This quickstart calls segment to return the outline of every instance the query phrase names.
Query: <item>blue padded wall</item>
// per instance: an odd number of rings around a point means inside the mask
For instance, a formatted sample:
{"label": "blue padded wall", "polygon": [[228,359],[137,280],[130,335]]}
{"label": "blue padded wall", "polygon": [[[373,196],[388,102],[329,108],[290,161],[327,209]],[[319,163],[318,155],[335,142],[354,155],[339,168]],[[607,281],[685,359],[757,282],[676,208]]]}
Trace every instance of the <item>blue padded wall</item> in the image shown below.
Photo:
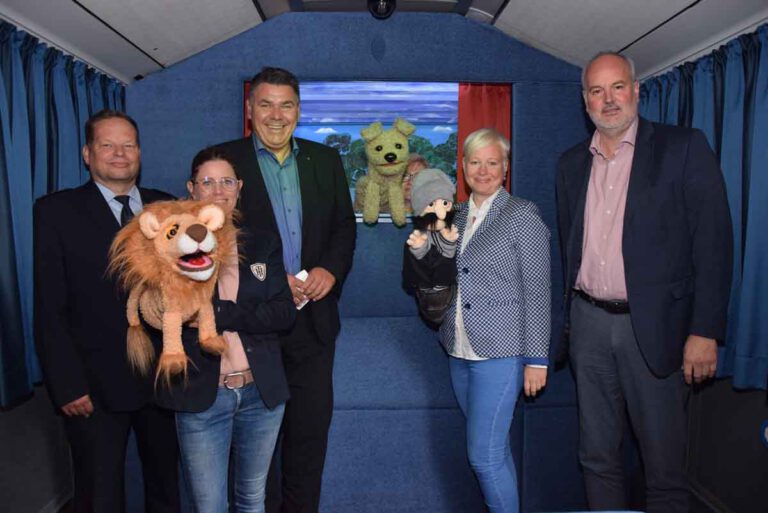
{"label": "blue padded wall", "polygon": [[[581,89],[579,83],[553,83],[527,82],[513,85],[512,106],[512,159],[513,179],[512,186],[514,194],[535,202],[551,232],[553,345],[559,340],[562,321],[562,272],[557,230],[555,194],[554,189],[557,159],[560,153],[588,136],[588,122],[581,99]],[[582,507],[586,501],[580,476],[577,451],[578,429],[575,392],[570,370],[566,368],[550,374],[545,392],[534,401],[525,401],[522,439],[524,451],[521,463],[523,477],[521,485],[523,504],[528,511],[549,511]]]}
{"label": "blue padded wall", "polygon": [[[281,16],[127,87],[127,109],[141,127],[143,169],[142,184],[182,195],[190,161],[195,152],[207,145],[239,137],[242,130],[242,84],[265,64],[291,69],[302,80],[396,80],[505,82],[514,84],[512,110],[513,192],[536,202],[554,234],[554,167],[558,153],[587,134],[579,93],[579,69],[511,39],[496,29],[453,14],[398,13],[384,22],[362,13],[292,13]],[[334,380],[335,404],[321,504],[322,513],[406,512],[455,513],[482,511],[482,499],[466,459],[463,421],[451,390],[445,355],[438,345],[436,334],[418,319],[414,302],[401,288],[402,245],[409,231],[384,223],[371,227],[358,224],[358,242],[353,266],[341,300],[342,328],[338,341]],[[584,506],[581,478],[575,458],[577,429],[573,383],[568,370],[553,374],[545,393],[535,401],[519,401],[510,435],[518,469],[523,511],[574,510]],[[553,277],[555,300],[561,296],[559,257],[553,244]]]}
{"label": "blue padded wall", "polygon": [[126,101],[128,112],[138,121],[142,134],[143,184],[182,194],[189,164],[196,151],[210,144],[239,137],[242,133],[242,85],[265,64],[291,69],[301,80],[394,80],[520,82],[534,79],[547,82],[578,81],[580,76],[577,68],[510,38],[498,30],[453,14],[397,13],[387,20],[378,21],[366,13],[289,13],[270,20],[188,59],[127,86]]}
{"label": "blue padded wall", "polygon": [[389,317],[412,316],[417,315],[416,305],[413,299],[405,293],[400,284],[400,275],[402,267],[403,245],[407,235],[406,231],[389,223],[380,223],[374,226],[358,224],[356,249],[352,272],[346,281],[340,305],[340,314],[344,317],[367,317],[374,316]]}

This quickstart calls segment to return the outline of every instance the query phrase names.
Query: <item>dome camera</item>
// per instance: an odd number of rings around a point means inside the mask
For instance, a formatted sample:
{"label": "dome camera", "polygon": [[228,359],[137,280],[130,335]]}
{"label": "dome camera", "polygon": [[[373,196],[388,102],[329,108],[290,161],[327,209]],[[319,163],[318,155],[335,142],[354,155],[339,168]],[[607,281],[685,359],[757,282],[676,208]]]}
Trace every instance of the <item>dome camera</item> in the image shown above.
{"label": "dome camera", "polygon": [[369,12],[377,19],[385,19],[391,16],[396,8],[396,0],[368,0],[367,4]]}

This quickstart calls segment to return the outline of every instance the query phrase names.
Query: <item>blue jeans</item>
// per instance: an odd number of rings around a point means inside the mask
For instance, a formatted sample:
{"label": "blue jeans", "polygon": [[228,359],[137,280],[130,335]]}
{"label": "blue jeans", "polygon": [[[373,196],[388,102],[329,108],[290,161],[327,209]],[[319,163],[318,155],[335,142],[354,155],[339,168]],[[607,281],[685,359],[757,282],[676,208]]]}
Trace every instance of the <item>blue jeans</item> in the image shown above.
{"label": "blue jeans", "polygon": [[449,357],[450,373],[455,394],[460,407],[467,420],[467,442],[469,462],[478,479],[486,503],[491,513],[519,513],[519,500],[515,466],[510,448],[509,435],[515,407],[522,385],[524,367],[520,358],[504,358],[475,361]]}
{"label": "blue jeans", "polygon": [[228,513],[228,475],[231,451],[234,477],[234,504],[236,513],[263,513],[266,479],[284,412],[284,403],[271,410],[265,406],[255,385],[251,383],[240,389],[231,390],[219,386],[215,401],[206,411],[195,413],[177,412],[176,425],[180,449],[182,469],[190,490],[194,511],[198,513]]}

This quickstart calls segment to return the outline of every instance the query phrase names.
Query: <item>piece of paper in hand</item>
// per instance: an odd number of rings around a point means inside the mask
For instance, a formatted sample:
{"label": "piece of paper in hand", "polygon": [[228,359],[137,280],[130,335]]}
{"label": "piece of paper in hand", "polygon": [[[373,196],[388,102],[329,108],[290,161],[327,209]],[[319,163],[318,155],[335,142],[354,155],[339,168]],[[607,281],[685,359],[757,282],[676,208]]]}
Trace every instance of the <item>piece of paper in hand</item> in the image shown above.
{"label": "piece of paper in hand", "polygon": [[[296,278],[303,282],[307,279],[308,275],[307,271],[303,268],[300,272],[295,275]],[[308,297],[300,303],[296,305],[296,309],[301,310],[309,301]]]}

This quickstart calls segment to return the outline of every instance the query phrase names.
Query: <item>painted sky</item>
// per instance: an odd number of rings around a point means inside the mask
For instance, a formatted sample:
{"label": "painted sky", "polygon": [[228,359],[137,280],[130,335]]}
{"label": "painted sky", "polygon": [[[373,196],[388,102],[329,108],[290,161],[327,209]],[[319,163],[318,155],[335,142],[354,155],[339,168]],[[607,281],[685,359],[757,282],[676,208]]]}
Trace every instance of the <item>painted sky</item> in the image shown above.
{"label": "painted sky", "polygon": [[417,126],[417,134],[434,142],[443,142],[456,128],[458,116],[458,83],[394,82],[377,82],[361,81],[357,82],[302,82],[301,87],[301,115],[297,135],[304,138],[314,134],[310,139],[321,140],[330,133],[351,133],[355,139],[359,136],[359,130],[375,121],[390,125],[396,117],[402,117]]}

